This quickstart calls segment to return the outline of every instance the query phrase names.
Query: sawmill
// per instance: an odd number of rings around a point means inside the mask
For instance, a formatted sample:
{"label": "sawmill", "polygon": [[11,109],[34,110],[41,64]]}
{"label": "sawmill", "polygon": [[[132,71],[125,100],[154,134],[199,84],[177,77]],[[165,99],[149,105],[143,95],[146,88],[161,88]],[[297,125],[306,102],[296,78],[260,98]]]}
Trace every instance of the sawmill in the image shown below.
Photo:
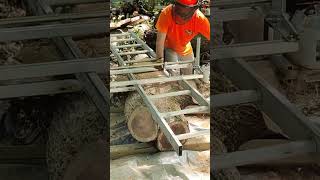
{"label": "sawmill", "polygon": [[212,80],[211,93],[211,130],[212,136],[211,172],[214,179],[319,179],[319,131],[319,96],[318,87],[319,83],[320,27],[320,1],[296,0],[292,1],[280,0],[216,0],[211,2],[211,25],[213,44],[211,48],[211,76]]}
{"label": "sawmill", "polygon": [[[200,35],[194,37],[191,43],[195,57],[183,61],[171,62],[165,60],[161,62],[157,61],[156,49],[157,29],[155,28],[161,11],[174,1],[126,1],[121,4],[117,1],[111,1],[110,34],[110,154],[110,179],[168,179],[172,178],[199,179],[210,179],[210,118],[209,114],[210,106],[210,81],[209,77],[210,69],[209,62],[210,56],[208,46],[210,42]],[[209,19],[210,15],[208,3],[203,2],[200,11]],[[192,67],[192,74],[183,74],[173,73],[190,66]],[[125,168],[126,173],[122,173]],[[159,66],[163,67],[160,71]]]}
{"label": "sawmill", "polygon": [[0,165],[0,179],[13,180],[21,179],[28,180],[43,180],[48,179],[52,180],[73,179],[102,179],[106,178],[107,159],[106,142],[108,131],[107,127],[109,116],[109,98],[106,45],[108,29],[106,25],[109,18],[108,2],[99,0],[1,0],[0,5],[0,36],[1,84],[0,88],[1,106],[0,116],[1,120]]}

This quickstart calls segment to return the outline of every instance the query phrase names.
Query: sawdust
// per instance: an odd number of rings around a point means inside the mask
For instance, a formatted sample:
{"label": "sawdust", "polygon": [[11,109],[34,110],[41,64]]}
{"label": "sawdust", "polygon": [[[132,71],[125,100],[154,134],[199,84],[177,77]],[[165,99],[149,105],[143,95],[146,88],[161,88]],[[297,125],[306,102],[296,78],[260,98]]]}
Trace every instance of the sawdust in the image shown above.
{"label": "sawdust", "polygon": [[[0,65],[9,65],[20,64],[21,62],[16,57],[22,48],[24,44],[20,41],[15,41],[17,42],[4,42],[6,43],[1,42],[0,45]],[[21,17],[26,16],[26,11],[21,8],[21,4],[16,2],[5,0],[4,0],[0,2],[0,19],[2,19],[12,17]]]}
{"label": "sawdust", "polygon": [[318,91],[319,83],[309,83],[302,91],[296,92],[298,91],[293,91],[291,87],[289,86],[283,86],[283,87],[286,91],[284,95],[288,98],[291,103],[295,104],[298,109],[303,112],[304,115],[309,116],[319,116],[320,118],[320,100],[319,95],[320,95]]}
{"label": "sawdust", "polygon": [[15,17],[19,17],[26,16],[26,12],[22,7],[21,0],[20,2],[16,0],[2,0],[0,3],[0,19],[4,18]]}
{"label": "sawdust", "polygon": [[203,151],[205,152],[198,153],[193,159],[197,161],[198,162],[194,162],[195,165],[196,163],[196,168],[192,168],[193,171],[206,173],[209,174],[210,174],[210,166],[207,165],[210,165],[210,152],[208,151],[209,152]]}
{"label": "sawdust", "polygon": [[200,81],[195,81],[197,86],[197,90],[206,98],[210,97],[210,83],[204,83],[203,81],[199,80]]}
{"label": "sawdust", "polygon": [[83,52],[86,57],[102,57],[107,55],[106,50],[106,45],[107,39],[105,38],[92,38],[88,39],[85,39],[76,41],[80,50]]}
{"label": "sawdust", "polygon": [[[253,105],[249,104],[243,105],[237,105],[225,107],[217,108],[213,109],[211,113],[213,120],[211,126],[214,133],[227,147],[229,151],[235,151],[243,143],[253,138],[257,137],[257,133],[258,134],[262,135],[264,131],[268,131],[267,130],[264,124],[262,115],[260,111]],[[228,79],[221,73],[216,70],[215,66],[211,66],[213,75],[211,77],[214,85],[210,87],[212,92],[213,90],[213,94],[230,93],[238,90],[238,88]]]}
{"label": "sawdust", "polygon": [[194,116],[186,115],[185,118],[189,123],[195,124],[200,127],[205,128],[210,128],[210,117],[208,116]]}
{"label": "sawdust", "polygon": [[81,148],[84,145],[91,142],[95,142],[99,139],[106,139],[106,123],[90,100],[85,95],[80,93],[81,94],[76,94],[64,95],[61,99],[57,99],[61,104],[55,112],[51,125],[48,131],[47,154],[47,161],[48,169],[50,176],[52,180],[60,180],[65,170],[69,163],[75,156]]}
{"label": "sawdust", "polygon": [[[212,108],[211,112],[211,116],[212,120],[210,125],[211,127],[211,136],[215,136],[211,140],[211,150],[213,151],[213,155],[216,154],[237,151],[240,145],[252,139],[258,138],[259,135],[263,136],[263,132],[267,131],[263,121],[263,118],[261,113],[254,105],[250,104],[246,104],[242,105],[237,105],[225,107],[216,108]],[[211,90],[211,95],[215,94],[228,93],[233,92],[239,90],[224,74],[218,71],[214,63],[211,63],[211,83],[212,81]],[[237,168],[230,168],[212,172],[212,179],[217,180],[240,180],[241,175]]]}

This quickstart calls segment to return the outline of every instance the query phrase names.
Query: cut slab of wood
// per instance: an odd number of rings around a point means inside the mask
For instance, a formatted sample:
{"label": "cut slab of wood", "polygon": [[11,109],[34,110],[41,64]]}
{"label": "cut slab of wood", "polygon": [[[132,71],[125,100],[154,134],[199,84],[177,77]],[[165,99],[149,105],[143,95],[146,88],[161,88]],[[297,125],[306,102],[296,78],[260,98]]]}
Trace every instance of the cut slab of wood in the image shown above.
{"label": "cut slab of wood", "polygon": [[[125,104],[124,113],[127,121],[127,125],[130,132],[133,137],[137,140],[141,142],[149,142],[154,140],[157,138],[158,130],[158,126],[153,119],[151,114],[148,109],[144,104],[143,101],[140,96],[137,92],[134,92],[129,95],[126,100]],[[149,88],[151,89],[145,89],[148,94],[153,93],[151,92],[156,90],[153,88]]]}
{"label": "cut slab of wood", "polygon": [[146,106],[142,105],[136,107],[129,117],[127,124],[129,130],[132,136],[137,140],[141,142],[148,142],[152,141],[156,139],[158,134],[158,128],[159,128],[157,124],[153,119],[151,114]]}
{"label": "cut slab of wood", "polygon": [[[183,134],[188,133],[190,132],[187,121],[174,121],[169,123],[170,128],[171,128],[175,135]],[[172,150],[172,146],[170,144],[162,131],[160,131],[160,132],[157,139],[157,148],[161,151],[165,151]],[[181,143],[183,144],[188,140],[182,140]]]}

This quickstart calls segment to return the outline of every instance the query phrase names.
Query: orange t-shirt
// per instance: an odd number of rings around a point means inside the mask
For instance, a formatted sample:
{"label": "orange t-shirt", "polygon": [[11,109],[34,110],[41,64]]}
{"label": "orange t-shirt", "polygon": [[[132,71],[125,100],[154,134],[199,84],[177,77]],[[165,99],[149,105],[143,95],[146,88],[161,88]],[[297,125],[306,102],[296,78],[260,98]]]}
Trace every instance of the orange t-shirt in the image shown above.
{"label": "orange t-shirt", "polygon": [[173,50],[179,54],[184,56],[192,53],[192,47],[190,42],[196,35],[201,34],[209,40],[210,40],[210,25],[209,21],[205,16],[200,10],[196,10],[192,18],[186,23],[182,25],[176,24],[173,19],[172,14],[172,5],[168,5],[170,6],[165,7],[161,13],[158,19],[156,26],[157,30],[162,33],[166,33],[165,47]]}

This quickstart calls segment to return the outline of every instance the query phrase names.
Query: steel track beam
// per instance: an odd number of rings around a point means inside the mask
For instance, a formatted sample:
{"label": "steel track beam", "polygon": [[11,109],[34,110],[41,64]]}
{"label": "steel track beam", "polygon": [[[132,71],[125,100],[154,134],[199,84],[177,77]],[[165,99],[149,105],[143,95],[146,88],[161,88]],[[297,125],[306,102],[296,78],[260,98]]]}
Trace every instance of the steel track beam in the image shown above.
{"label": "steel track beam", "polygon": [[87,22],[67,23],[63,24],[45,25],[39,25],[27,27],[0,28],[0,42],[27,40],[33,39],[50,38],[67,36],[71,36],[92,35],[102,33],[106,33],[107,31],[105,19],[101,19],[103,20],[98,20]]}
{"label": "steel track beam", "polygon": [[4,66],[0,66],[0,81],[7,80],[21,79],[28,78],[40,77],[60,75],[72,74],[76,73],[89,72],[105,73],[106,69],[104,66],[106,63],[106,57],[102,58],[91,58],[80,60],[75,60],[63,61],[44,63],[30,64],[14,65]]}
{"label": "steel track beam", "polygon": [[216,170],[246,165],[259,163],[269,161],[278,160],[284,158],[288,158],[303,154],[316,152],[316,144],[312,141],[299,141],[295,142],[291,142],[286,144],[276,145],[268,147],[241,151],[231,153],[221,154],[214,154],[211,160],[211,171],[213,172]]}
{"label": "steel track beam", "polygon": [[53,6],[71,5],[86,4],[103,3],[107,3],[107,1],[105,0],[49,0],[48,3],[48,5]]}
{"label": "steel track beam", "polygon": [[110,84],[110,88],[117,87],[127,86],[132,85],[141,85],[157,83],[171,82],[176,81],[183,80],[187,80],[203,78],[203,75],[183,75],[179,76],[166,77],[154,78],[149,79],[131,80],[127,81],[111,82]]}
{"label": "steel track beam", "polygon": [[159,71],[158,69],[150,67],[142,67],[140,68],[126,69],[114,70],[110,70],[110,75],[118,75],[122,74],[135,73],[139,73],[150,72]]}
{"label": "steel track beam", "polygon": [[259,93],[258,95],[257,91],[251,90],[243,90],[241,91],[240,91],[229,93],[220,94],[216,95],[212,95],[211,98],[212,106],[210,107],[218,107],[234,105],[246,103],[251,103],[255,102],[259,100]]}
{"label": "steel track beam", "polygon": [[0,86],[0,99],[4,99],[22,97],[36,96],[45,95],[51,95],[55,94],[68,93],[84,90],[80,82],[74,79],[66,79],[64,80],[55,80],[43,82],[39,82],[29,83],[10,85]]}
{"label": "steel track beam", "polygon": [[[194,62],[193,60],[190,61],[172,62],[158,63],[144,64],[138,65],[140,64],[134,65],[128,65],[122,66],[122,65],[120,66],[111,68],[111,70],[130,69],[145,67],[149,67],[160,66],[164,65],[166,69],[166,66],[174,65],[185,64],[190,64]],[[123,61],[127,64],[131,63],[131,61]],[[153,59],[152,57],[151,60]]]}
{"label": "steel track beam", "polygon": [[219,7],[234,6],[244,5],[243,6],[258,4],[267,4],[265,3],[271,4],[271,0],[216,0],[211,3],[212,8],[213,7]]}
{"label": "steel track beam", "polygon": [[108,18],[109,16],[109,12],[101,11],[103,12],[78,13],[58,14],[51,15],[35,16],[18,17],[10,18],[0,19],[0,27],[13,26],[20,26],[28,24],[32,25],[41,23],[45,23],[57,21],[74,20],[88,19],[95,18]]}
{"label": "steel track beam", "polygon": [[240,8],[235,8],[219,10],[216,10],[215,9],[213,18],[215,22],[223,22],[228,21],[243,20],[249,19],[251,18],[260,16],[260,14],[255,10],[250,7],[242,7]]}
{"label": "steel track beam", "polygon": [[299,50],[299,44],[296,42],[274,41],[266,41],[264,42],[246,43],[242,43],[231,45],[221,46],[213,48],[213,55],[214,59],[221,59],[236,58],[253,56],[266,55],[280,54],[292,52],[295,52]]}

